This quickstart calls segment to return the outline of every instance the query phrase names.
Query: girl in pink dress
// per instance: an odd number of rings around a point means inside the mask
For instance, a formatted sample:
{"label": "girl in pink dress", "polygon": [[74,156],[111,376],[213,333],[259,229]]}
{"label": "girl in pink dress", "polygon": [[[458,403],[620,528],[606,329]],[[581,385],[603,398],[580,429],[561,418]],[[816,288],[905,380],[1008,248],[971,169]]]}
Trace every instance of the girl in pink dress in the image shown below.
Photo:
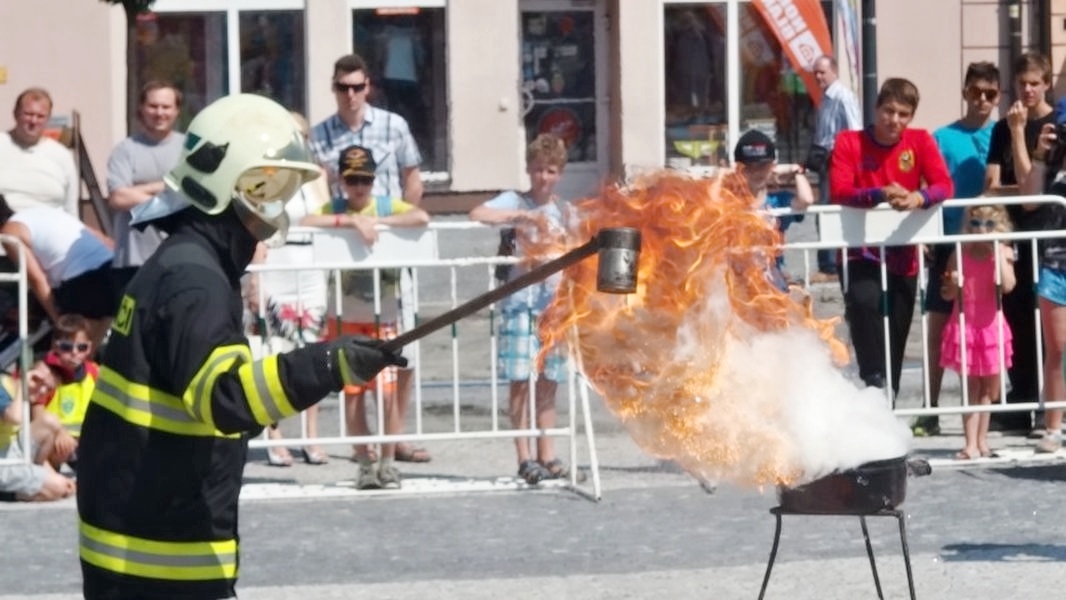
{"label": "girl in pink dress", "polygon": [[[940,366],[965,375],[969,404],[990,404],[999,398],[1001,376],[1012,363],[1011,331],[999,307],[1001,294],[1009,293],[1015,287],[1014,252],[1008,243],[989,241],[963,243],[950,257],[940,292],[945,300],[954,301],[953,313],[943,329]],[[987,444],[990,412],[963,414],[965,448],[956,454],[955,459],[964,460],[993,455]],[[970,206],[965,212],[963,234],[982,234],[1011,231],[1011,226],[1006,210],[1001,206]],[[998,260],[1000,285],[995,280]]]}

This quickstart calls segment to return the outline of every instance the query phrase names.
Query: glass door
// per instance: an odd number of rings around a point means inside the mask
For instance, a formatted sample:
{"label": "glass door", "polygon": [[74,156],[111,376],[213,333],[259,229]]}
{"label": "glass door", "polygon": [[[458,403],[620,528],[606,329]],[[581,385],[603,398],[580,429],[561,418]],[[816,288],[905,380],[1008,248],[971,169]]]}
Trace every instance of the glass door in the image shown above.
{"label": "glass door", "polygon": [[569,161],[558,189],[562,198],[573,199],[595,192],[606,175],[607,156],[605,58],[606,31],[602,0],[520,0],[521,68],[524,129],[528,143],[541,133],[550,133],[563,138],[569,150]]}

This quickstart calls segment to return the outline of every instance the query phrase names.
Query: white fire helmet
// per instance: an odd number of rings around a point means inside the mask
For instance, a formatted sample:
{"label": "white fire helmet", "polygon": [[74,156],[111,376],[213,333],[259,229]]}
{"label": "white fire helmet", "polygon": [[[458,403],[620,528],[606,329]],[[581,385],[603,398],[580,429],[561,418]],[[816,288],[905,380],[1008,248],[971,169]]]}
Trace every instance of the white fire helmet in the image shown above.
{"label": "white fire helmet", "polygon": [[200,111],[189,125],[179,163],[163,178],[168,191],[136,208],[133,223],[146,222],[177,212],[190,204],[210,215],[220,214],[232,204],[242,222],[259,240],[287,231],[288,221],[284,206],[304,183],[319,176],[320,170],[314,162],[298,125],[289,111],[270,99],[252,94],[238,94],[221,98]]}

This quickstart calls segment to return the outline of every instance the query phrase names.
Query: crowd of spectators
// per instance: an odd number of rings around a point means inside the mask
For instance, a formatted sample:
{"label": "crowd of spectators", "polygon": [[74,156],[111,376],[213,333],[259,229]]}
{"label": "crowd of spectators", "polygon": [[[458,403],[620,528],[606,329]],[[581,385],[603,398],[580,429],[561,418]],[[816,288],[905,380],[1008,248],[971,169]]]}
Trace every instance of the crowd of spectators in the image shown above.
{"label": "crowd of spectators", "polygon": [[[26,401],[32,413],[33,468],[16,472],[0,466],[0,490],[26,500],[69,496],[75,484],[59,474],[75,472],[78,424],[96,378],[91,353],[103,343],[126,282],[166,238],[160,230],[130,227],[130,211],[166,190],[165,178],[180,156],[186,136],[174,128],[182,108],[182,91],[169,82],[151,81],[138,94],[138,130],[116,146],[107,161],[108,204],[113,216],[111,238],[81,221],[79,210],[80,183],[71,151],[46,134],[53,103],[46,89],[31,88],[17,96],[12,130],[0,133],[0,228],[8,260],[23,252],[36,313],[54,327],[39,363],[26,374],[32,397],[24,400],[10,377],[0,392],[0,456],[11,457]],[[909,126],[919,105],[919,90],[908,79],[888,78],[879,91],[875,112],[861,125],[857,97],[838,80],[836,60],[824,55],[813,64],[824,95],[805,167],[777,164],[773,140],[760,131],[747,131],[735,148],[737,171],[753,192],[757,209],[786,205],[799,210],[819,201],[865,209],[885,202],[900,211],[924,210],[951,197],[1062,191],[1066,174],[1054,124],[1061,119],[1048,101],[1052,72],[1048,58],[1029,52],[1011,66],[1014,100],[998,123],[990,120],[1000,96],[1000,71],[990,62],[970,64],[964,76],[965,115],[932,133]],[[368,102],[372,84],[366,63],[356,54],[337,59],[330,81],[337,111],[313,127],[293,113],[325,177],[304,186],[286,209],[293,224],[352,230],[369,246],[377,240],[376,225],[423,227],[430,218],[422,207],[421,155],[405,118]],[[272,344],[294,347],[354,331],[384,340],[414,326],[413,277],[407,269],[350,272],[334,280],[324,271],[271,271],[249,278],[247,300],[255,330]],[[917,295],[919,248],[853,248],[840,254],[820,253],[814,283],[840,280],[860,377],[865,384],[899,391],[903,354]],[[1022,245],[996,252],[1017,277],[1017,285],[999,289],[1010,333],[1008,402],[1031,402],[1040,397],[1038,369],[1043,369],[1045,401],[1066,401],[1062,362],[1066,341],[1066,265],[1062,243],[1047,239],[1034,252]],[[549,359],[543,373],[530,373],[532,324],[552,291],[552,281],[503,303],[500,367],[510,385],[510,417],[515,428],[552,427],[559,366]],[[566,202],[553,191],[567,163],[561,140],[544,134],[526,152],[530,190],[505,192],[470,211],[472,220],[538,230],[564,226]],[[923,308],[929,312],[930,393],[933,407],[939,404],[943,365],[958,370],[958,358],[940,356],[940,350],[968,344],[970,332],[947,326],[969,291],[956,283],[954,245],[926,249],[930,293]],[[402,434],[412,391],[414,366],[384,371],[379,382],[343,392],[348,435],[371,434],[364,392],[376,391],[382,434]],[[400,487],[396,462],[429,462],[428,451],[405,443],[354,446],[359,489]],[[530,484],[568,473],[547,438],[516,440],[518,474]],[[1024,412],[1006,413],[992,428],[1033,430],[1039,452],[1056,452],[1061,446],[1061,411],[1048,411],[1045,423]],[[1037,204],[1007,206],[1011,228],[1022,231],[1062,229],[1066,222],[1059,206]],[[299,235],[258,248],[257,260],[272,266],[296,266],[310,261],[310,239]],[[292,466],[293,460],[276,425],[268,429],[270,465]],[[944,210],[944,232],[951,234],[964,230],[961,210]],[[960,459],[988,454],[982,437],[969,437]],[[329,458],[320,446],[300,447],[306,464],[325,464]],[[920,418],[913,426],[917,435],[939,434],[938,418]],[[304,438],[317,438],[317,410],[306,413]],[[792,282],[779,262],[771,273],[785,289]],[[327,299],[334,285],[345,300],[332,310]],[[383,290],[381,306],[366,296],[373,289]],[[1045,364],[1037,365],[1038,345],[1043,343]],[[887,290],[882,283],[881,263],[887,269]]]}

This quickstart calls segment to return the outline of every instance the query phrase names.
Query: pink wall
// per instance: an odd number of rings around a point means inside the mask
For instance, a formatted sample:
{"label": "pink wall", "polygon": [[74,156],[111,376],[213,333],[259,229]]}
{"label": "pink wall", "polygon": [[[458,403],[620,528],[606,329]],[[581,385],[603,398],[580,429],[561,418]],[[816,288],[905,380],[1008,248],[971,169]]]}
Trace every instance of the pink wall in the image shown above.
{"label": "pink wall", "polygon": [[0,66],[7,70],[7,82],[0,85],[0,129],[7,130],[13,125],[12,112],[17,95],[27,87],[40,86],[50,91],[54,102],[53,115],[67,114],[76,109],[81,115],[84,135],[97,176],[102,186],[107,157],[114,143],[126,134],[122,116],[125,112],[124,17],[122,10],[99,1],[83,0],[34,0],[28,3],[4,0],[0,25]]}

